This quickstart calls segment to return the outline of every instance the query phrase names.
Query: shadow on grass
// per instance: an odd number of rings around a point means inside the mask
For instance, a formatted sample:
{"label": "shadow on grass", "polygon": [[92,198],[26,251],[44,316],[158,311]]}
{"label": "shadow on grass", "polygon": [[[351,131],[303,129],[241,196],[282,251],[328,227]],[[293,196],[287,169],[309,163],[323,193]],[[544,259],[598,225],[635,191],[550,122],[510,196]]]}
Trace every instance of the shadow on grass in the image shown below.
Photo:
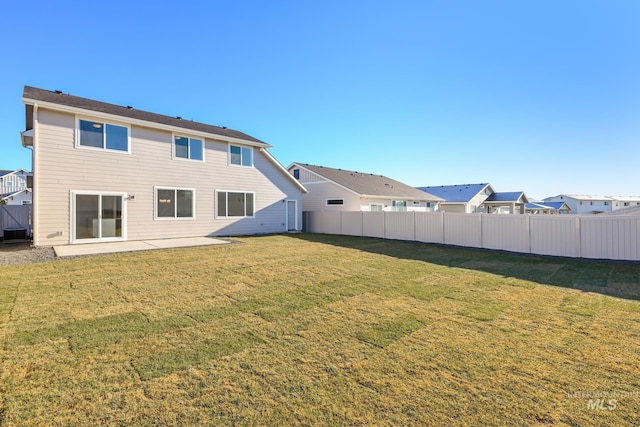
{"label": "shadow on grass", "polygon": [[403,259],[422,261],[448,267],[476,270],[537,283],[581,290],[625,299],[640,300],[640,262],[577,259],[512,253],[485,249],[465,248],[417,242],[389,240],[376,238],[321,234],[301,233],[289,235],[293,238],[343,247]]}

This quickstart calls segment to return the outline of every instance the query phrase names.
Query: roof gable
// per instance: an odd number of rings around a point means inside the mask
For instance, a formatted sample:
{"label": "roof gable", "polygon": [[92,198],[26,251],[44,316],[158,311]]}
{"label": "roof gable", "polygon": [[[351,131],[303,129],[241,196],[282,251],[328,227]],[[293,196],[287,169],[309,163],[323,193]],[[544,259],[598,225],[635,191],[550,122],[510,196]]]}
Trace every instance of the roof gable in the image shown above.
{"label": "roof gable", "polygon": [[479,184],[453,185],[439,186],[434,186],[418,187],[419,190],[427,192],[441,198],[450,203],[465,203],[469,202],[480,193],[485,191],[488,187],[492,193],[494,192],[489,183],[481,183]]}
{"label": "roof gable", "polygon": [[236,139],[243,140],[268,147],[266,143],[241,132],[223,127],[201,123],[183,119],[179,117],[173,117],[136,109],[129,106],[121,106],[62,93],[59,91],[51,91],[28,86],[24,86],[23,101],[28,104],[32,102],[36,102],[52,104],[112,115],[157,124],[195,131]]}
{"label": "roof gable", "polygon": [[527,203],[528,201],[524,193],[525,192],[497,192],[490,195],[484,202],[502,202],[523,203]]}
{"label": "roof gable", "polygon": [[409,199],[431,201],[440,201],[440,198],[405,184],[382,175],[345,170],[299,163],[294,163],[288,169],[295,166],[305,169],[353,192],[361,196],[388,198]]}

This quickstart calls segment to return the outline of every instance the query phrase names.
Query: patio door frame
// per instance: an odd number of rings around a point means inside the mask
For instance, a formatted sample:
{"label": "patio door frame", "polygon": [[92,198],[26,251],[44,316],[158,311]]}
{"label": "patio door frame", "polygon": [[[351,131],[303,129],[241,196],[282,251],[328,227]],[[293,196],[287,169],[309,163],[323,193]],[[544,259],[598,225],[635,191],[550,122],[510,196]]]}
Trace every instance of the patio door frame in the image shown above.
{"label": "patio door frame", "polygon": [[[70,195],[70,243],[75,244],[103,242],[127,241],[127,205],[126,201],[128,200],[127,193],[123,192],[103,191],[77,190],[71,190]],[[98,232],[98,238],[77,238],[76,222],[77,216],[76,207],[76,196],[85,195],[98,196],[98,216],[97,220]],[[102,217],[103,213],[102,206],[102,196],[106,196],[121,197],[121,236],[117,237],[102,237]]]}

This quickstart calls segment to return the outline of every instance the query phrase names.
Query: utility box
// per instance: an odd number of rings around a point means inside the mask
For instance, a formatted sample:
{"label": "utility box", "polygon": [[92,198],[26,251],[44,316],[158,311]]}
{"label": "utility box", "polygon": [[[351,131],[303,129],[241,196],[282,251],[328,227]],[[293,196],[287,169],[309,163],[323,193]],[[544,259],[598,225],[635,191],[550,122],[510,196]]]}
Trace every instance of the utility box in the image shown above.
{"label": "utility box", "polygon": [[5,242],[13,240],[27,240],[27,229],[21,228],[9,228],[11,229],[7,229],[3,230],[4,239],[4,243]]}

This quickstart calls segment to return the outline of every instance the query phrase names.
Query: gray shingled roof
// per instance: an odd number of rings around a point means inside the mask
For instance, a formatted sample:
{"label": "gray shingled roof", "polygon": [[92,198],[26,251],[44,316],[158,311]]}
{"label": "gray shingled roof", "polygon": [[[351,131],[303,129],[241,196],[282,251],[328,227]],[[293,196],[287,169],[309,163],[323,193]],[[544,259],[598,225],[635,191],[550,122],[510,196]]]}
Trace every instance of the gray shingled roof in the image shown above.
{"label": "gray shingled roof", "polygon": [[419,190],[403,183],[381,175],[332,168],[299,163],[294,164],[309,170],[349,189],[361,195],[371,196],[385,198],[398,198],[431,201],[441,201],[442,199],[433,195]]}
{"label": "gray shingled roof", "polygon": [[262,141],[238,131],[226,128],[192,121],[183,119],[140,110],[126,106],[121,106],[93,100],[63,93],[59,91],[51,91],[28,86],[24,86],[23,99],[52,103],[65,106],[72,107],[134,119],[202,132],[239,139],[262,144],[269,146]]}

